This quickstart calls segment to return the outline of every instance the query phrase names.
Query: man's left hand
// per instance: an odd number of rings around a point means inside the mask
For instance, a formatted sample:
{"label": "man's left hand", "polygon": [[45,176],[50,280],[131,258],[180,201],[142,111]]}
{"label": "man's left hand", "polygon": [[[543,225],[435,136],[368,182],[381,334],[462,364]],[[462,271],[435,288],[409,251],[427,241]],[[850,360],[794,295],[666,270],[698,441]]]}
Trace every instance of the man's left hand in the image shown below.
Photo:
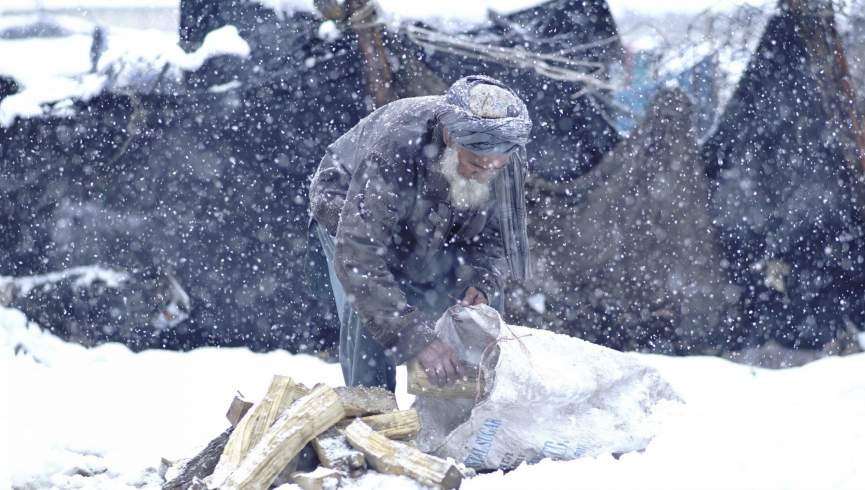
{"label": "man's left hand", "polygon": [[465,306],[473,306],[483,304],[489,304],[487,299],[484,293],[474,287],[469,287],[466,291],[464,297],[460,302],[460,305]]}

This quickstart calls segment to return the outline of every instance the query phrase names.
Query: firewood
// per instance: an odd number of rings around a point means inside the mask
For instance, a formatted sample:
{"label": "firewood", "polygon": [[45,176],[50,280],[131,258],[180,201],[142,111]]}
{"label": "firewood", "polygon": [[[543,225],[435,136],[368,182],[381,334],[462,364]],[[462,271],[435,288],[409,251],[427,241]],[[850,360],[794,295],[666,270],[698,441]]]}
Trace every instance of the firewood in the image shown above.
{"label": "firewood", "polygon": [[341,387],[335,388],[342,402],[346,412],[346,417],[353,417],[384,413],[398,410],[395,394],[383,388],[375,387],[353,386],[355,387]]}
{"label": "firewood", "polygon": [[[429,397],[446,399],[467,398],[476,398],[478,393],[478,370],[476,366],[472,366],[467,364],[463,364],[464,375],[453,384],[442,386],[438,386],[430,380],[425,370],[416,361],[412,361],[407,364],[408,384],[407,392],[411,394]],[[481,393],[483,390],[483,382],[480,385]]]}
{"label": "firewood", "polygon": [[391,440],[373,430],[361,420],[356,420],[346,428],[345,433],[348,440],[351,445],[365,454],[370,465],[379,472],[407,476],[416,480],[422,484],[444,489],[454,489],[460,487],[462,476],[455,465],[444,460],[427,454],[407,444]]}
{"label": "firewood", "polygon": [[294,459],[307,443],[342,419],[345,414],[340,398],[333,389],[324,385],[317,385],[310,393],[297,400],[279,417],[233,471],[221,473],[219,467],[207,482],[210,487],[224,490],[241,489],[246,490],[266,490],[282,470]]}
{"label": "firewood", "polygon": [[[420,421],[417,413],[415,409],[410,409],[363,417],[360,419],[368,425],[375,431],[391,439],[397,439],[401,440],[414,438],[420,430]],[[354,419],[345,419],[336,426],[343,429],[352,423]]]}
{"label": "firewood", "polygon": [[296,383],[288,377],[276,375],[273,379],[267,393],[262,400],[254,405],[239,422],[227,443],[216,470],[227,473],[232,471],[237,467],[248,452],[260,439],[287,407],[302,396],[308,393],[308,389],[304,386]]}
{"label": "firewood", "polygon": [[[175,474],[178,475],[162,485],[162,490],[186,490],[192,486],[195,480],[205,478],[211,474],[216,466],[232,431],[234,427],[230,427],[214,439],[198,454],[180,465]],[[174,472],[173,467],[170,471]]]}
{"label": "firewood", "polygon": [[253,405],[253,403],[243,398],[242,395],[238,394],[233,399],[226,414],[226,416],[232,426],[236,426]]}
{"label": "firewood", "polygon": [[337,488],[341,480],[342,474],[338,471],[328,468],[320,467],[315,470],[307,473],[297,472],[292,475],[292,481],[303,490],[327,490]]}
{"label": "firewood", "polygon": [[354,478],[365,472],[367,465],[363,453],[351,447],[348,442],[344,433],[336,428],[332,428],[317,437],[312,441],[312,445],[315,450],[320,462],[321,466],[339,471],[344,474]]}

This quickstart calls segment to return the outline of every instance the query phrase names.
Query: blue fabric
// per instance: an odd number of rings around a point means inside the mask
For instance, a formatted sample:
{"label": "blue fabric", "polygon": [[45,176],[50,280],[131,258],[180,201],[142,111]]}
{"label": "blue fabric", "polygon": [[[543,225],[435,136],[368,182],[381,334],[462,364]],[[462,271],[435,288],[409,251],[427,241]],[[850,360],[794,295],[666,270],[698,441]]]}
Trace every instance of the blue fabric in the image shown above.
{"label": "blue fabric", "polygon": [[321,244],[327,263],[327,267],[340,324],[339,358],[346,386],[374,386],[383,387],[391,391],[395,390],[396,384],[394,363],[385,353],[384,349],[370,334],[364,326],[356,311],[352,308],[347,298],[345,291],[334,270],[333,261],[335,250],[335,240],[322,226],[315,224],[315,232]]}

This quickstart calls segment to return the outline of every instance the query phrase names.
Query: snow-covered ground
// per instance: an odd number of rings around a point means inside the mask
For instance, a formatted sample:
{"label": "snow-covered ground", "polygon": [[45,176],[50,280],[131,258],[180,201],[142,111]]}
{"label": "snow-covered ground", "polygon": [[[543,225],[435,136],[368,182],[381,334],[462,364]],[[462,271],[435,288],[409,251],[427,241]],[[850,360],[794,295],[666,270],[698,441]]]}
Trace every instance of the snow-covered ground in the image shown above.
{"label": "snow-covered ground", "polygon": [[[341,385],[339,367],[308,355],[293,355],[281,351],[259,354],[238,348],[209,348],[186,352],[150,351],[134,354],[121,345],[110,344],[88,349],[64,342],[28,322],[20,311],[0,307],[0,398],[0,455],[0,489],[7,477],[15,488],[85,488],[89,489],[158,488],[160,482],[156,472],[161,458],[174,459],[190,455],[228,426],[223,413],[237,390],[253,400],[262,396],[273,374],[285,374],[309,385],[319,382]],[[775,371],[756,369],[709,357],[675,358],[647,355],[642,357],[667,377],[687,403],[681,411],[668,417],[659,435],[643,453],[626,454],[617,460],[609,456],[565,462],[548,460],[504,474],[491,472],[466,481],[463,489],[541,488],[808,488],[863,488],[865,477],[865,375],[865,353],[841,358],[827,358],[800,368]],[[357,483],[360,488],[413,488],[407,479],[374,476]],[[401,406],[409,406],[412,398],[403,392],[397,395]],[[404,387],[404,371],[400,371],[399,384]]]}
{"label": "snow-covered ground", "polygon": [[[180,79],[181,71],[196,71],[210,57],[225,54],[247,57],[251,50],[234,26],[224,26],[209,33],[199,49],[190,53],[185,52],[177,45],[177,34],[159,31],[113,28],[107,31],[107,49],[100,58],[96,72],[91,73],[90,49],[94,25],[82,20],[66,16],[52,16],[51,21],[68,31],[69,35],[56,38],[36,38],[0,40],[0,74],[11,76],[21,85],[20,92],[0,100],[0,126],[9,126],[19,117],[34,117],[53,111],[67,109],[73,100],[88,100],[108,88],[120,90],[126,87],[133,87],[140,91],[153,87],[158,79]],[[36,20],[36,16],[16,15],[12,16],[0,16],[0,30],[7,26],[26,25]],[[172,69],[163,74],[162,69],[166,64]]]}

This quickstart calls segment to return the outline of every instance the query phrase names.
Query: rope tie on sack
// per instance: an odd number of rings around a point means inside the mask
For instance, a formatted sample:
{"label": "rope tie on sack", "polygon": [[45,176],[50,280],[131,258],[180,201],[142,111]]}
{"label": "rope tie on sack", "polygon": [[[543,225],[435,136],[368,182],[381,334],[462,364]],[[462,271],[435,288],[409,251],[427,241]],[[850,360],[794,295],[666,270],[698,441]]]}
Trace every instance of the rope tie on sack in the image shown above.
{"label": "rope tie on sack", "polygon": [[521,339],[532,335],[530,334],[519,336],[514,333],[510,326],[502,321],[502,325],[504,325],[510,333],[510,337],[501,335],[494,341],[489,343],[484,349],[481,354],[478,369],[478,374],[476,382],[476,390],[475,405],[481,401],[483,382],[486,378],[491,370],[487,368],[488,357],[494,352],[494,348],[498,347],[502,342],[509,341],[517,341],[523,354],[525,355],[531,369],[535,370],[531,357],[531,353],[525,344]]}

